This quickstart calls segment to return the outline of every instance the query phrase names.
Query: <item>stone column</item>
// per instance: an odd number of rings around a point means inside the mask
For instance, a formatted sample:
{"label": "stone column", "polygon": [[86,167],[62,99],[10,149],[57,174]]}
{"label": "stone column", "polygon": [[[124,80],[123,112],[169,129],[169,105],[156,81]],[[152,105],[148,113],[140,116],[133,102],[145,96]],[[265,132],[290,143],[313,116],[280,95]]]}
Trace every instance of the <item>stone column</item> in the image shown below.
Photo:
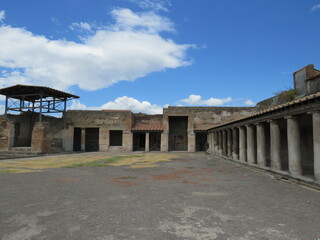
{"label": "stone column", "polygon": [[271,167],[276,170],[281,170],[281,150],[280,133],[280,129],[279,122],[276,120],[271,120],[270,123],[270,153],[271,163]]}
{"label": "stone column", "polygon": [[[122,148],[124,151],[128,151],[129,152],[133,151],[133,135],[131,131],[129,130],[124,130],[123,133],[123,139]],[[110,142],[109,140],[108,143]]]}
{"label": "stone column", "polygon": [[44,153],[49,153],[51,150],[51,141],[49,132],[50,124],[47,122],[36,122],[32,131],[31,148],[33,152]]}
{"label": "stone column", "polygon": [[254,130],[254,126],[252,125],[248,125],[246,126],[247,134],[247,160],[249,164],[254,164],[255,162],[255,141]]}
{"label": "stone column", "polygon": [[145,137],[145,151],[148,152],[150,151],[150,144],[149,139],[150,141],[149,132],[146,132]]}
{"label": "stone column", "polygon": [[212,133],[214,134],[214,154],[218,154],[218,133],[216,132]]}
{"label": "stone column", "polygon": [[68,152],[73,151],[73,147],[74,133],[74,125],[70,123],[68,124],[66,124],[65,128],[63,130],[62,135],[63,133],[62,143],[62,147],[64,151]]}
{"label": "stone column", "polygon": [[168,152],[168,139],[169,141],[168,134],[165,132],[164,131],[161,135],[161,146],[160,144],[161,148],[161,152]]}
{"label": "stone column", "polygon": [[320,182],[320,112],[315,112],[312,114],[313,122],[313,138],[314,156],[314,171],[315,181]]}
{"label": "stone column", "polygon": [[241,162],[245,162],[247,161],[246,144],[246,131],[245,127],[241,126],[240,128],[239,126],[239,159]]}
{"label": "stone column", "polygon": [[214,143],[213,136],[213,132],[210,132],[210,143],[209,141],[210,149],[210,153],[212,153],[213,155],[214,149],[214,145],[213,141]]}
{"label": "stone column", "polygon": [[232,153],[233,157],[234,160],[238,160],[239,156],[239,141],[238,137],[239,138],[237,129],[235,128],[232,129],[233,133],[233,149]]}
{"label": "stone column", "polygon": [[255,126],[257,126],[257,164],[262,167],[265,167],[266,165],[266,140],[265,131],[265,127],[263,123],[259,123]]}
{"label": "stone column", "polygon": [[229,129],[227,131],[227,153],[228,157],[232,157],[232,131],[233,130]]}
{"label": "stone column", "polygon": [[188,152],[196,152],[196,143],[195,145],[196,140],[195,133],[189,133],[188,136]]}
{"label": "stone column", "polygon": [[288,154],[289,172],[293,175],[302,175],[302,160],[301,156],[300,131],[298,119],[296,116],[289,116],[291,117],[287,117],[287,127],[288,147]]}
{"label": "stone column", "polygon": [[222,140],[223,138],[222,143],[223,143],[222,148],[222,154],[225,156],[227,156],[227,134],[226,130],[223,130],[222,133]]}
{"label": "stone column", "polygon": [[85,139],[86,129],[85,128],[81,128],[81,151],[85,151]]}
{"label": "stone column", "polygon": [[211,136],[211,132],[208,132],[207,135],[207,139],[208,147],[207,152],[211,153],[212,149],[212,148],[211,142],[212,143],[211,139],[212,141]]}
{"label": "stone column", "polygon": [[222,132],[220,131],[218,132],[219,136],[218,144],[219,152],[218,150],[219,155],[222,155],[222,144],[223,146],[222,139]]}
{"label": "stone column", "polygon": [[216,154],[218,153],[217,142],[217,132],[213,132],[213,145],[214,149],[213,153]]}
{"label": "stone column", "polygon": [[207,150],[206,148],[207,152],[211,153],[211,134],[209,131],[207,134],[207,139],[208,147]]}
{"label": "stone column", "polygon": [[101,128],[100,126],[99,133],[99,151],[105,152],[108,151],[109,145],[109,131],[107,127],[103,126]]}

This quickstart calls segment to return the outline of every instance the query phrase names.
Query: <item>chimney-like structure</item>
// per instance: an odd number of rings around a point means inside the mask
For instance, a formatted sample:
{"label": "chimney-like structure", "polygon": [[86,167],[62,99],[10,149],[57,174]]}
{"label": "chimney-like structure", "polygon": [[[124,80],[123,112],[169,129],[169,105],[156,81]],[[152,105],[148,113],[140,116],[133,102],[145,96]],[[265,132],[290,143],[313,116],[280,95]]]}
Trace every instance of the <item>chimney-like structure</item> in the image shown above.
{"label": "chimney-like structure", "polygon": [[297,71],[293,74],[294,76],[294,88],[297,90],[298,96],[302,96],[311,94],[320,91],[320,71],[316,69],[315,69],[313,64],[310,64],[305,67]]}

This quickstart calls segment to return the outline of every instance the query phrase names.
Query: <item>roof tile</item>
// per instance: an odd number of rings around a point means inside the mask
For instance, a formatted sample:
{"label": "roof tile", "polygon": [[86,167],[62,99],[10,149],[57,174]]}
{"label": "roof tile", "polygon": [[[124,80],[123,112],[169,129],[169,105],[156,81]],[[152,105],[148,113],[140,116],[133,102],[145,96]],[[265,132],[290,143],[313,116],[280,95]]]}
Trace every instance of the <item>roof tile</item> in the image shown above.
{"label": "roof tile", "polygon": [[132,129],[132,131],[163,131],[163,125],[158,123],[151,123],[147,124],[143,123],[137,123]]}

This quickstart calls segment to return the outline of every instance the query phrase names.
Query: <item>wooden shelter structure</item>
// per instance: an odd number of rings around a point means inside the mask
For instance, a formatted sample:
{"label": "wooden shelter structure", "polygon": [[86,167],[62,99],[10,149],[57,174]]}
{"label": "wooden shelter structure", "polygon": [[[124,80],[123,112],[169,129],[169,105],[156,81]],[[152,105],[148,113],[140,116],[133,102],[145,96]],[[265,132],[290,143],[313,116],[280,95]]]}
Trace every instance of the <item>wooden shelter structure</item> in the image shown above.
{"label": "wooden shelter structure", "polygon": [[0,89],[0,94],[4,95],[6,96],[5,105],[5,115],[7,115],[9,111],[24,112],[39,112],[39,121],[41,122],[43,113],[49,114],[50,113],[58,113],[66,111],[66,104],[68,100],[79,98],[78,96],[68,93],[51,88],[42,86],[38,86],[20,85],[20,84],[9,87]]}

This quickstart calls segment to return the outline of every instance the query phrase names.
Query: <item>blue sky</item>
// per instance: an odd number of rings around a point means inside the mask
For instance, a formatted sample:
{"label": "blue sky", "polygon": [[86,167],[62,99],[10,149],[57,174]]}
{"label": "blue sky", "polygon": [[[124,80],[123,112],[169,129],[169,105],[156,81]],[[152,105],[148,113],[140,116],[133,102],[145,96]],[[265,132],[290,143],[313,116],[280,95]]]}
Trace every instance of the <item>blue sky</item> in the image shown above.
{"label": "blue sky", "polygon": [[[319,48],[320,0],[270,0],[266,1],[248,0],[108,0],[57,0],[53,1],[43,0],[20,1],[16,0],[0,0],[0,88],[16,84],[45,85],[79,95],[81,99],[69,103],[70,109],[130,109],[135,112],[161,113],[161,108],[168,105],[196,106],[251,106],[281,90],[285,90],[293,86],[292,73],[309,64],[314,64],[316,68],[320,68]],[[0,108],[3,112],[3,98],[0,98]]]}

